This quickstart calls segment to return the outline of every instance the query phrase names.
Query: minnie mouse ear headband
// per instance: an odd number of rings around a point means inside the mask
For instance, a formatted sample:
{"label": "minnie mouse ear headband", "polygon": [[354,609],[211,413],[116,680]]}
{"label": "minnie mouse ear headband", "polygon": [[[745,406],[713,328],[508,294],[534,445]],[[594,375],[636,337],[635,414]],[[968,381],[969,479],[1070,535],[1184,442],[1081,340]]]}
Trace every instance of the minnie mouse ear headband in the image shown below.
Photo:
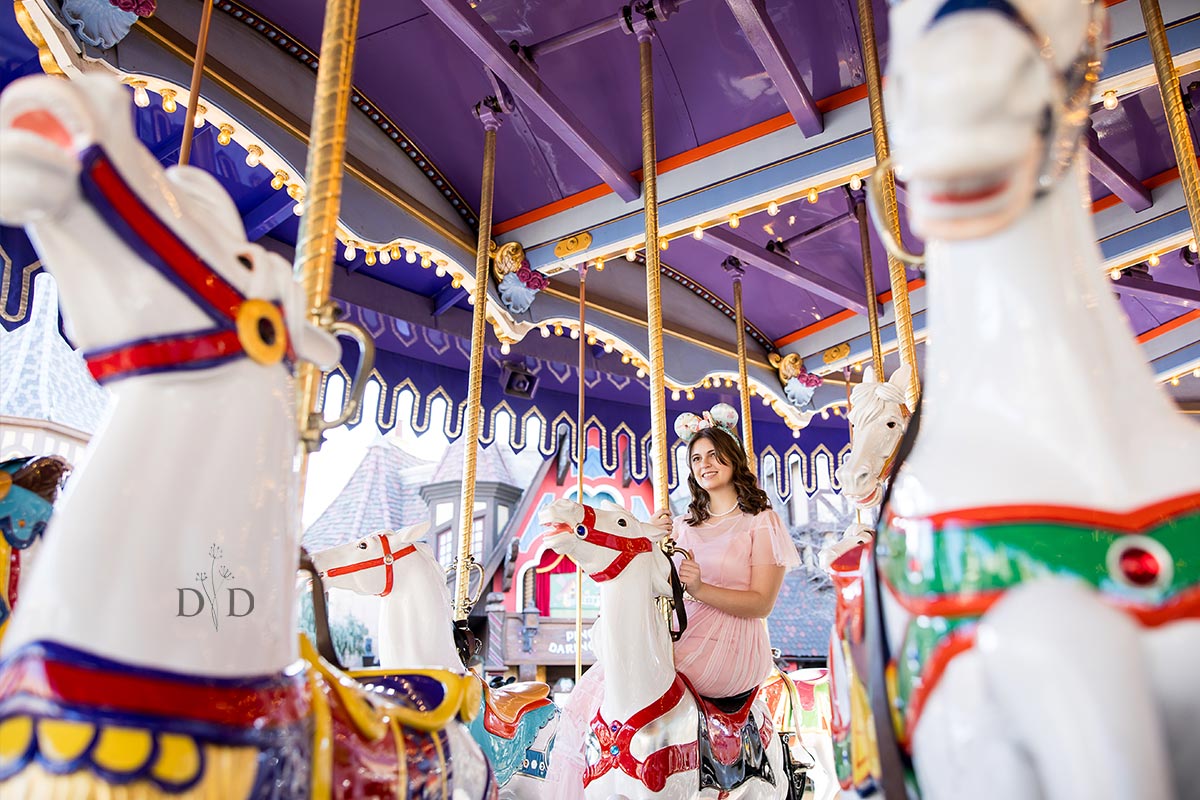
{"label": "minnie mouse ear headband", "polygon": [[723,430],[738,440],[737,428],[738,412],[731,406],[721,402],[699,416],[690,412],[686,412],[678,416],[674,424],[675,433],[686,443],[690,443],[698,432],[705,429],[716,428]]}

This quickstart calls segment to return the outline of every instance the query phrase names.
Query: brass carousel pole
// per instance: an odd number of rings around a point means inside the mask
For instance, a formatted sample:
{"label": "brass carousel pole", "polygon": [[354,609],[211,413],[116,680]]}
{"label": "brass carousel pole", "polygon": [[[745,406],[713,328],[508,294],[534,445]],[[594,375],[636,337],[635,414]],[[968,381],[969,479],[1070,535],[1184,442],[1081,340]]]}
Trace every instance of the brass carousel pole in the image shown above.
{"label": "brass carousel pole", "polygon": [[[884,381],[883,368],[883,359],[878,316],[878,305],[874,278],[867,212],[864,200],[860,198],[855,201],[855,214],[858,222],[862,252],[865,288],[867,297],[869,327],[873,369],[876,380]],[[849,373],[845,375],[847,383],[847,401],[849,404]]]}
{"label": "brass carousel pole", "polygon": [[[889,149],[881,90],[881,82],[872,4],[871,0],[857,0],[863,55],[876,160],[877,165],[885,163],[889,156]],[[907,394],[908,407],[914,408],[920,391],[920,385],[917,370],[914,333],[907,286],[907,277],[904,264],[889,253],[888,262],[901,361],[911,366],[910,381]],[[894,176],[891,172],[877,167],[872,179],[876,181],[881,193],[888,226],[896,241],[900,241],[901,236]],[[882,380],[884,376],[879,373],[878,378]]]}
{"label": "brass carousel pole", "polygon": [[[577,415],[577,499],[580,504],[584,503],[584,465],[586,449],[585,394],[586,386],[585,379],[586,337],[585,328],[586,306],[586,276],[588,268],[586,262],[579,266],[579,279],[580,283],[579,298],[578,398]],[[577,685],[582,675],[582,614],[583,568],[577,562],[576,569],[575,653],[575,680]]]}
{"label": "brass carousel pole", "polygon": [[1186,111],[1180,89],[1180,79],[1173,61],[1158,0],[1139,0],[1151,48],[1161,96],[1163,101],[1171,141],[1176,157],[1192,231],[1192,244],[1200,247],[1200,177]]}
{"label": "brass carousel pole", "polygon": [[[327,0],[312,117],[312,128],[305,174],[309,183],[305,213],[301,222],[296,253],[295,270],[304,288],[311,322],[330,328],[335,310],[329,299],[332,280],[344,166],[346,126],[360,0]],[[322,374],[315,364],[302,361],[299,370],[299,419],[306,445],[301,461],[299,498],[303,499],[308,453],[319,447],[320,433],[312,440],[312,423]],[[189,100],[189,108],[199,93],[194,90]],[[211,2],[205,5],[211,12]]]}
{"label": "brass carousel pole", "polygon": [[491,240],[495,167],[496,133],[502,120],[496,110],[488,106],[486,102],[476,108],[484,129],[484,152],[477,246],[469,380],[466,407],[465,442],[462,491],[460,509],[460,535],[455,587],[455,622],[461,627],[465,624],[470,611],[469,580],[473,561],[472,546],[476,471],[482,408],[482,381],[487,312],[489,269],[489,251]]}
{"label": "brass carousel pole", "polygon": [[721,265],[732,275],[736,325],[737,329],[737,342],[740,400],[744,446],[748,464],[752,473],[757,474],[757,464],[753,443],[751,415],[750,387],[748,377],[746,344],[742,284],[744,269],[738,259],[729,256]]}
{"label": "brass carousel pole", "polygon": [[193,66],[179,159],[179,165],[188,165],[194,130],[194,123],[197,111],[207,45],[207,40],[211,22],[213,6],[213,0],[201,0],[203,7]]}
{"label": "brass carousel pole", "polygon": [[668,454],[661,287],[658,214],[657,203],[657,179],[652,50],[653,32],[647,21],[637,27],[639,49],[645,239],[648,345],[650,386],[653,471],[653,481],[657,512],[669,511]]}

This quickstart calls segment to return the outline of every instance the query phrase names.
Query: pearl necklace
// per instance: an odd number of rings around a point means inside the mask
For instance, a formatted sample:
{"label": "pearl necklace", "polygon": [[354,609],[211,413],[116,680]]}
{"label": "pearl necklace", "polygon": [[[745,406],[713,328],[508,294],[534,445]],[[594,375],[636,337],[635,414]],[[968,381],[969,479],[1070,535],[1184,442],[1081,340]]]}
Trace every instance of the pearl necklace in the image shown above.
{"label": "pearl necklace", "polygon": [[710,510],[710,516],[715,517],[720,517],[728,515],[739,509],[739,502],[735,501],[734,506],[727,510],[723,512],[716,512]]}

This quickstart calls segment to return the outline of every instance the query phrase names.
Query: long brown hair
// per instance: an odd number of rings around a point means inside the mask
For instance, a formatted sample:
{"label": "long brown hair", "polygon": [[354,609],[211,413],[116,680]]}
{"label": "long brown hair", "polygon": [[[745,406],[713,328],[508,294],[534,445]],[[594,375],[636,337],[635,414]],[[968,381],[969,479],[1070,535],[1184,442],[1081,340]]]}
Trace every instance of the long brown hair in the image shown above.
{"label": "long brown hair", "polygon": [[688,472],[688,485],[692,498],[689,508],[689,515],[685,520],[688,525],[695,526],[701,524],[711,517],[709,493],[696,482],[691,466],[692,448],[702,440],[710,441],[713,445],[717,459],[723,464],[732,467],[732,482],[738,498],[738,506],[742,512],[754,515],[771,508],[767,493],[758,486],[755,475],[750,471],[742,445],[733,435],[718,428],[706,428],[697,432],[689,444],[687,464]]}

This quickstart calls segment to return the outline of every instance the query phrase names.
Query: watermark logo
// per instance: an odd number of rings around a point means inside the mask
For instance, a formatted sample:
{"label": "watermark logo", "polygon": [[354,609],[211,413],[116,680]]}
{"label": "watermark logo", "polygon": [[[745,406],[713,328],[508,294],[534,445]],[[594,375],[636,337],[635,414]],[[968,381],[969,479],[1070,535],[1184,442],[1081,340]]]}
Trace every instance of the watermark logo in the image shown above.
{"label": "watermark logo", "polygon": [[254,597],[251,591],[242,587],[228,586],[236,579],[233,571],[222,561],[223,553],[220,547],[213,543],[209,549],[210,564],[208,570],[195,573],[195,580],[202,588],[178,587],[178,617],[196,617],[208,608],[215,631],[219,629],[219,622],[223,612],[227,617],[246,617],[254,610]]}

